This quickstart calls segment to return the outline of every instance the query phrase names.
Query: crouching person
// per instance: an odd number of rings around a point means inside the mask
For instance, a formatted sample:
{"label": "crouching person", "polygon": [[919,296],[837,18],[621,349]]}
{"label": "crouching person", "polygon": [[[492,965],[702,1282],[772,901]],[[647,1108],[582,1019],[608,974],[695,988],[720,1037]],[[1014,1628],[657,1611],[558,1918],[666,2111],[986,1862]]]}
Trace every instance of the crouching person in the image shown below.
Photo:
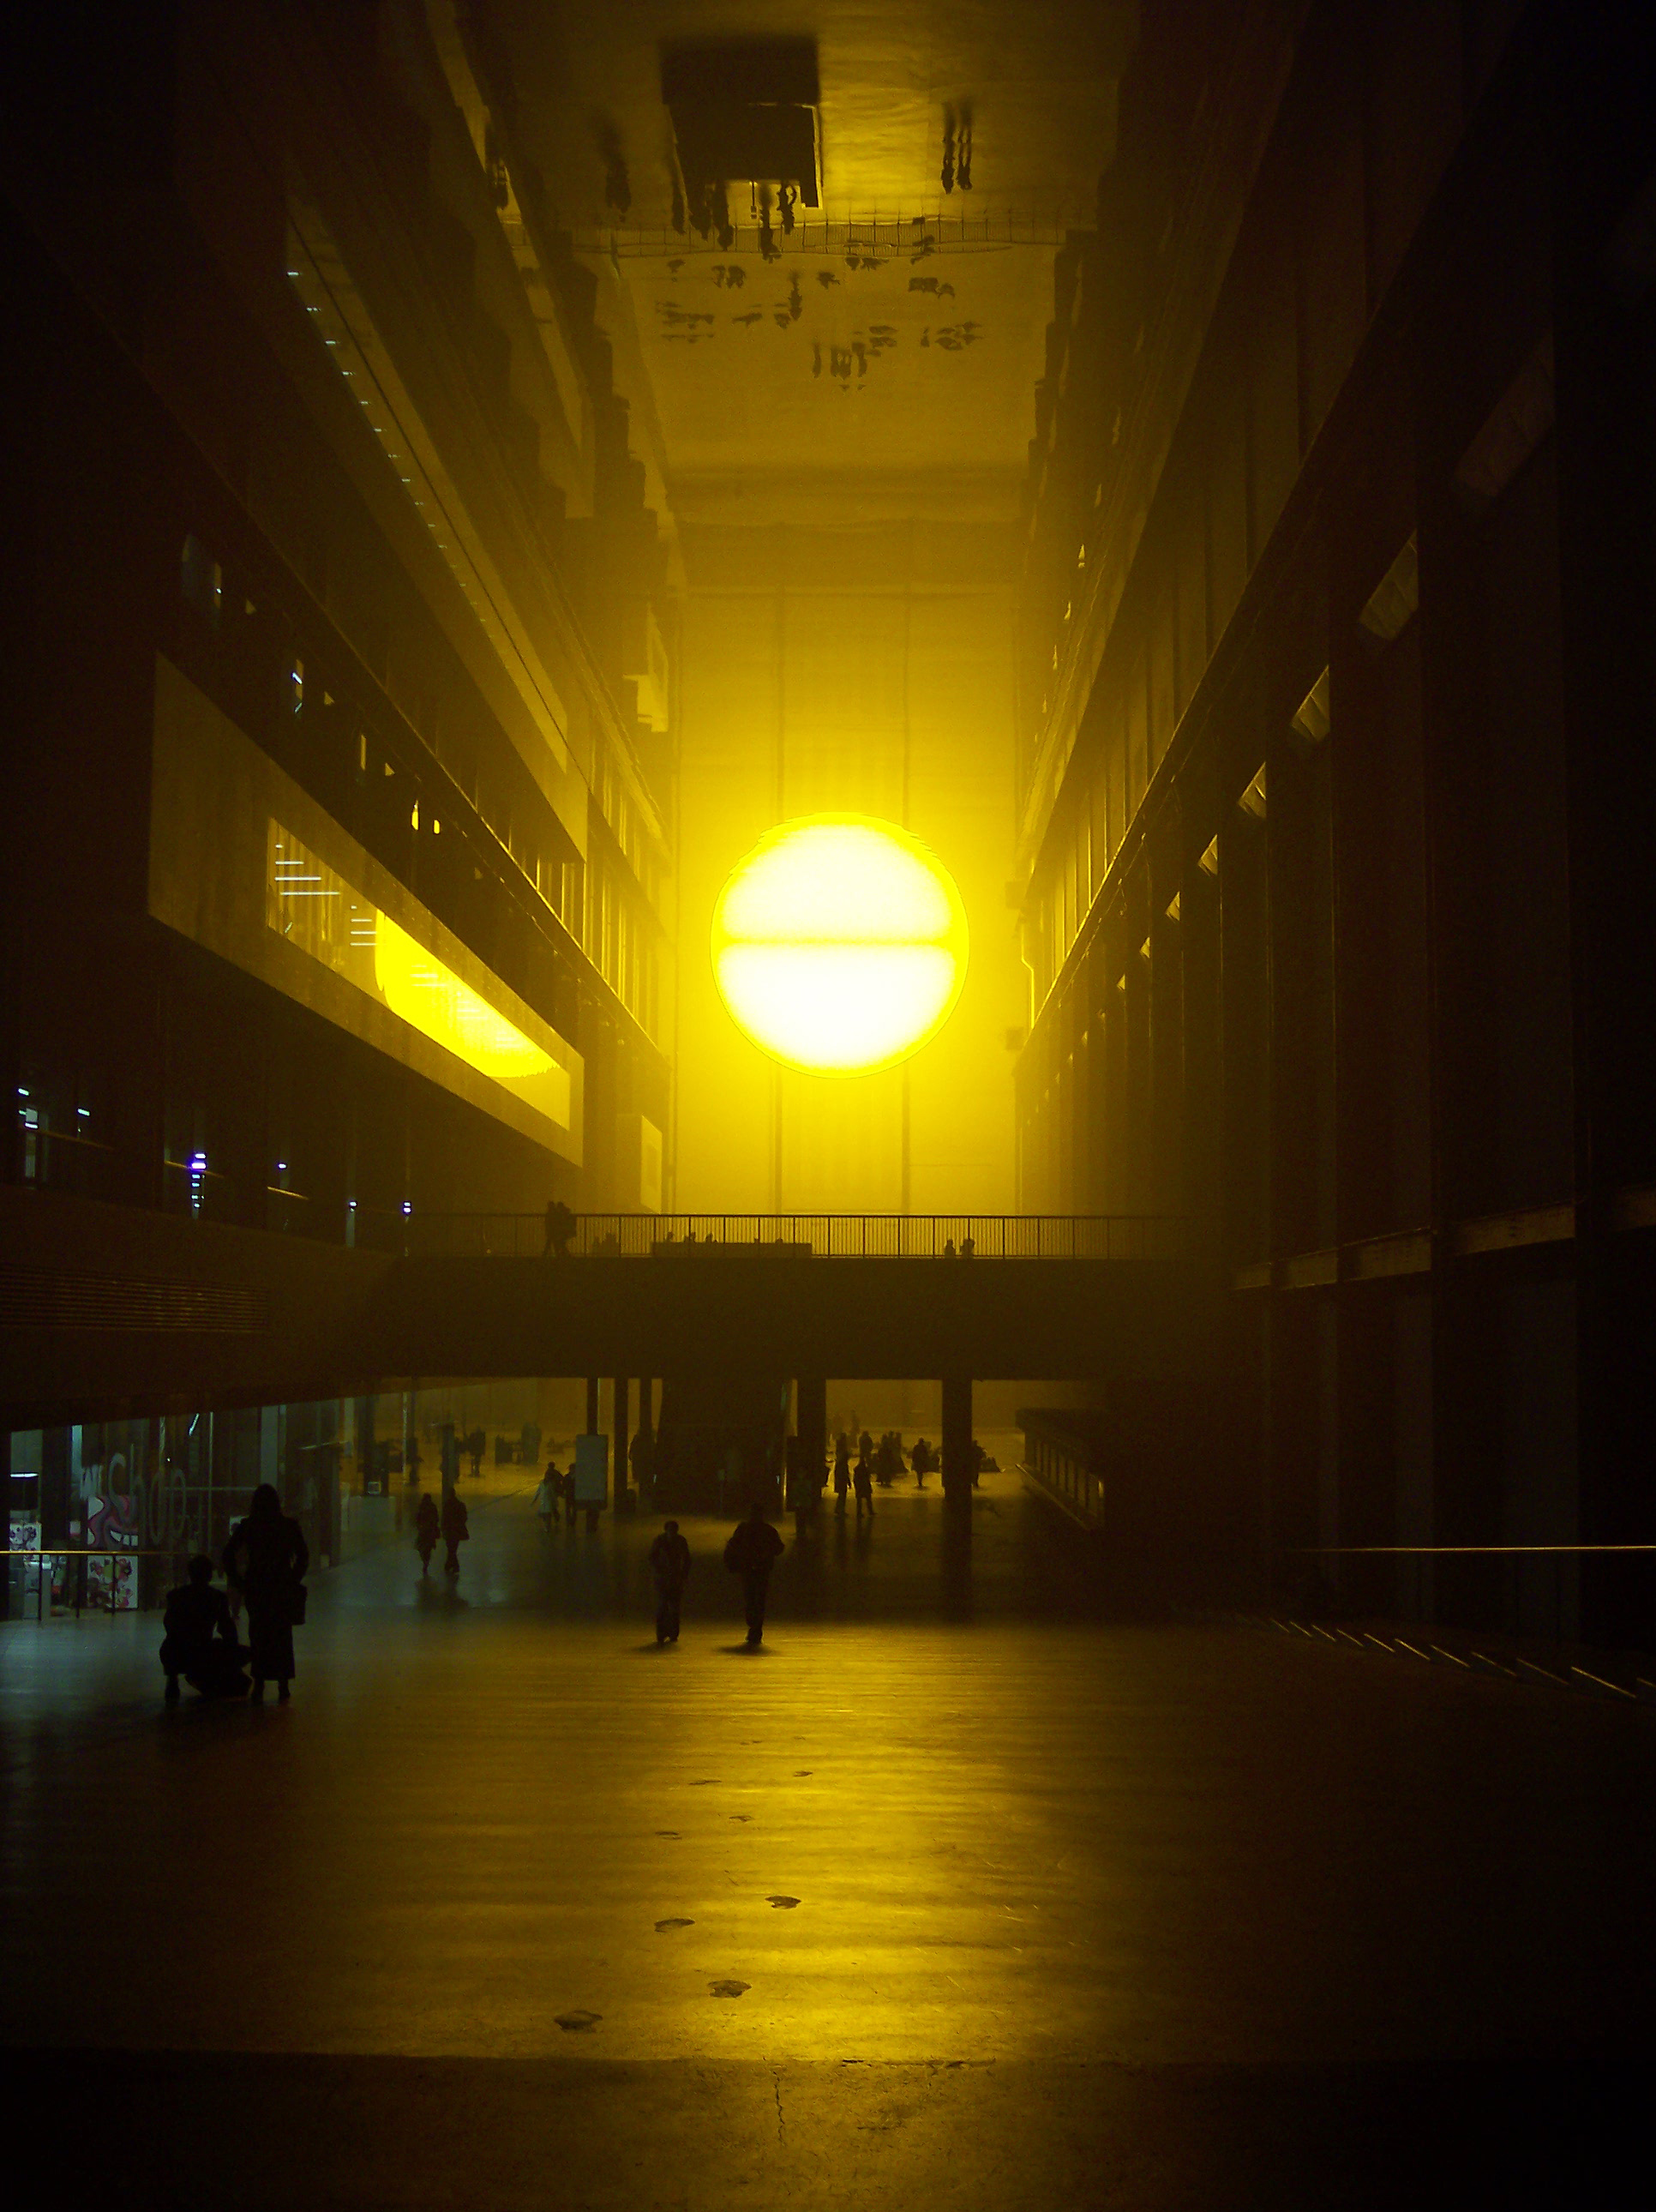
{"label": "crouching person", "polygon": [[166,1700],[169,1705],[179,1701],[181,1676],[205,1698],[245,1696],[249,1685],[243,1668],[248,1654],[240,1643],[225,1592],[213,1587],[213,1561],[201,1554],[188,1561],[188,1581],[168,1593],[160,1659],[167,1677]]}

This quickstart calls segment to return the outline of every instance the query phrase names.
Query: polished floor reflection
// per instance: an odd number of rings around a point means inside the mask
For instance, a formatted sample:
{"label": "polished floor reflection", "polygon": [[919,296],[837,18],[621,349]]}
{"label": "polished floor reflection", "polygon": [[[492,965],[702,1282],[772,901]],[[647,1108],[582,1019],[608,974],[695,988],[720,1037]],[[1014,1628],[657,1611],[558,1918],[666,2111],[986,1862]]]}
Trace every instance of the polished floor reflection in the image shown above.
{"label": "polished floor reflection", "polygon": [[642,1562],[653,1521],[544,1536],[525,1493],[477,1506],[458,1589],[422,1577],[407,1538],[316,1578],[292,1708],[161,1707],[150,1618],[0,1631],[9,1772],[4,2031],[9,2115],[54,2124],[96,2093],[130,2148],[125,2201],[165,2203],[179,2132],[227,2157],[262,2145],[240,2203],[559,2204],[1357,2203],[1441,2131],[1497,2163],[1544,2124],[1548,2156],[1647,2107],[1614,2069],[1648,2054],[1656,1713],[1212,1624],[1112,1617],[1089,1603],[1072,1543],[1010,1475],[986,1478],[963,1552],[933,1491],[882,1492],[872,1531],[829,1522],[818,1553],[781,1563],[763,1653],[741,1650],[739,1592],[717,1563],[725,1524],[686,1522],[696,1559],[679,1647],[655,1647]]}

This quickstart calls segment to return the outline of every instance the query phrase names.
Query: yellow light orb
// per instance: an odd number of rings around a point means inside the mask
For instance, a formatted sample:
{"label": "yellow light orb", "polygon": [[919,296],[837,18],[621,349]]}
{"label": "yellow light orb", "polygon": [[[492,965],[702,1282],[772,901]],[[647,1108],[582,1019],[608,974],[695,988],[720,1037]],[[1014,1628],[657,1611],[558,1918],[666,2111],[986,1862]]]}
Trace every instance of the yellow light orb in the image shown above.
{"label": "yellow light orb", "polygon": [[816,1075],[861,1076],[895,1064],[918,1049],[943,1024],[959,997],[968,959],[968,924],[958,890],[948,872],[925,844],[890,823],[856,814],[824,814],[789,822],[769,832],[732,872],[715,908],[711,949],[718,988],[737,1024],[761,1049],[784,1063]]}

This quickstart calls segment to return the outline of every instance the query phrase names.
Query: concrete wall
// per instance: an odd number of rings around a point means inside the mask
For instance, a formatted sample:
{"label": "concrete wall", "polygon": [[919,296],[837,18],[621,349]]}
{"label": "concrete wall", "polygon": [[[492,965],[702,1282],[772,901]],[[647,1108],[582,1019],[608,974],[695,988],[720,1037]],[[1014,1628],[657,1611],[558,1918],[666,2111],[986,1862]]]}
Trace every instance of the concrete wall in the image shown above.
{"label": "concrete wall", "polygon": [[[712,530],[691,535],[692,591],[685,611],[681,765],[680,979],[676,1201],[684,1208],[998,1212],[1012,1205],[1013,1109],[1006,1030],[1024,1017],[1021,967],[1004,889],[1013,863],[1010,600],[998,580],[997,537],[978,526],[894,523],[870,528]],[[940,1034],[901,1068],[860,1079],[817,1079],[780,1069],[739,1033],[718,994],[707,949],[714,904],[732,866],[777,822],[824,811],[861,811],[901,823],[931,845],[960,884],[972,938],[968,970],[958,1006]]]}

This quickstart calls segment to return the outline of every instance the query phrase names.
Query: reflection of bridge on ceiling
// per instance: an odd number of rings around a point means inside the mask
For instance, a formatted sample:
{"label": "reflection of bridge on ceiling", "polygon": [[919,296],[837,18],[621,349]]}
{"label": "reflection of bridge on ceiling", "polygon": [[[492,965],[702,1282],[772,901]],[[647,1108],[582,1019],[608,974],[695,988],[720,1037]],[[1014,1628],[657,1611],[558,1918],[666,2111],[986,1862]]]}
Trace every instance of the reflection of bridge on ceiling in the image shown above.
{"label": "reflection of bridge on ceiling", "polygon": [[[862,1213],[796,1211],[788,1212],[622,1212],[567,1214],[560,1245],[571,1257],[682,1259],[754,1253],[823,1258],[1178,1260],[1190,1251],[1190,1224],[1176,1216]],[[357,1238],[408,1258],[529,1258],[551,1255],[555,1220],[549,1213],[358,1215]]]}
{"label": "reflection of bridge on ceiling", "polygon": [[1073,228],[1046,216],[1004,207],[930,212],[885,212],[860,219],[797,218],[792,230],[765,229],[755,218],[732,223],[729,240],[660,226],[606,226],[574,234],[577,251],[619,258],[678,258],[695,255],[735,258],[753,253],[773,261],[794,255],[850,254],[864,266],[868,260],[917,262],[933,254],[999,251],[1010,246],[1059,247]]}
{"label": "reflection of bridge on ceiling", "polygon": [[[545,1217],[403,1218],[408,1249],[380,1250],[12,1188],[0,1191],[0,1393],[14,1426],[358,1394],[422,1377],[767,1373],[777,1376],[1173,1382],[1210,1376],[1231,1326],[1220,1269],[1165,1219],[1000,1216],[575,1216],[571,1257],[544,1256]],[[488,1239],[510,1221],[515,1256],[490,1256]],[[620,1258],[574,1249],[614,1235]]]}

